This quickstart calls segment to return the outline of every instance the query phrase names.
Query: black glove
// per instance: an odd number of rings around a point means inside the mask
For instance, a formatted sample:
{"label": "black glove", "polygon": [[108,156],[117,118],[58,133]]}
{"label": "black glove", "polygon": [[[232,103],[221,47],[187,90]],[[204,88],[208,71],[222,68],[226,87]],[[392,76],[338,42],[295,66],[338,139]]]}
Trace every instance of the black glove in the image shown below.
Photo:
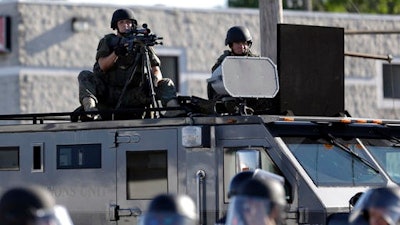
{"label": "black glove", "polygon": [[128,52],[126,47],[122,45],[117,45],[114,49],[115,54],[118,56],[125,56]]}

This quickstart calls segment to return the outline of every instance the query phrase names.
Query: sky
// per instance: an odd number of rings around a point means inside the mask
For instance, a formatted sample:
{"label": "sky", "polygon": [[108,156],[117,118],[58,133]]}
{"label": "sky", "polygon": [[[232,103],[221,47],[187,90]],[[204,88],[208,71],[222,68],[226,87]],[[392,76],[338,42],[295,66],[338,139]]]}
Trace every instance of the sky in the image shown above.
{"label": "sky", "polygon": [[165,6],[183,8],[196,8],[203,9],[222,8],[226,8],[227,2],[227,0],[120,0],[116,1],[104,0],[69,0],[72,2],[96,2],[118,4],[140,5],[149,6],[156,6],[154,5]]}

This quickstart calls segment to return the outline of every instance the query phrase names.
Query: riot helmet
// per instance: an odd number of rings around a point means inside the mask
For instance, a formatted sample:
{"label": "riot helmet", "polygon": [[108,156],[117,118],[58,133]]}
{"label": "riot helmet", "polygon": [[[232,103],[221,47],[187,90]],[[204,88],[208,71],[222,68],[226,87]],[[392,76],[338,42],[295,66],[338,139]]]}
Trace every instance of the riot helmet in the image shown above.
{"label": "riot helmet", "polygon": [[228,207],[227,218],[226,224],[231,225],[235,224],[250,225],[261,225],[270,224],[271,218],[269,215],[271,211],[271,200],[270,202],[271,194],[269,188],[265,184],[265,183],[257,179],[252,178],[248,180],[240,186],[237,194],[232,199]]}
{"label": "riot helmet", "polygon": [[237,194],[239,187],[246,181],[252,178],[254,174],[254,171],[244,171],[237,173],[231,180],[229,186],[228,194],[228,198],[230,198]]}
{"label": "riot helmet", "polygon": [[129,9],[118,9],[113,13],[111,21],[111,28],[114,30],[118,28],[117,23],[119,22],[117,21],[128,19],[132,20],[133,26],[136,27],[137,25],[137,21],[134,16],[133,12]]}
{"label": "riot helmet", "polygon": [[354,225],[360,223],[365,220],[370,224],[374,224],[377,218],[383,220],[390,225],[396,225],[400,223],[400,187],[382,187],[380,188],[371,189],[363,193],[355,205],[349,217],[349,222]]}
{"label": "riot helmet", "polygon": [[141,225],[196,225],[198,218],[195,205],[193,201],[189,196],[185,195],[164,194],[160,194],[153,199],[150,203],[148,210],[141,219],[140,222]]}
{"label": "riot helmet", "polygon": [[67,211],[64,207],[56,205],[54,199],[48,190],[38,186],[31,186],[27,187],[17,187],[10,189],[4,193],[0,200],[0,223],[3,225],[25,225],[29,224],[38,225],[46,224],[59,225],[72,225],[72,222]]}
{"label": "riot helmet", "polygon": [[249,48],[250,47],[252,43],[252,39],[251,35],[249,31],[246,27],[242,26],[232,26],[227,32],[226,38],[225,41],[225,45],[230,45],[234,42],[246,42],[249,44]]}
{"label": "riot helmet", "polygon": [[284,187],[284,179],[283,177],[267,171],[260,169],[256,169],[254,172],[254,178],[259,180],[265,183],[265,185],[269,188],[270,192],[270,198],[271,202],[280,206],[283,207],[287,204],[286,197],[286,193]]}

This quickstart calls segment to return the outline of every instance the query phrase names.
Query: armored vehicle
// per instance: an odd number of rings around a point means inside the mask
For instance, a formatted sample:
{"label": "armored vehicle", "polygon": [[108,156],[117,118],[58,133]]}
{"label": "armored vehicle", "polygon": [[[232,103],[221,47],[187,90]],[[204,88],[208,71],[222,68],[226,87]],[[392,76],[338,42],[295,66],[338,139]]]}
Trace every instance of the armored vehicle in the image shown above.
{"label": "armored vehicle", "polygon": [[[181,98],[180,103],[189,111],[186,116],[171,118],[154,117],[150,116],[143,119],[96,121],[80,121],[83,112],[13,115],[1,115],[0,119],[26,122],[0,126],[0,192],[17,185],[38,184],[45,186],[52,192],[58,203],[67,207],[76,225],[136,225],[153,197],[161,193],[179,193],[189,195],[195,202],[201,224],[212,225],[226,213],[229,202],[227,194],[231,178],[237,173],[259,168],[283,177],[287,203],[285,219],[287,224],[346,224],[348,215],[357,195],[369,188],[396,185],[400,182],[400,155],[398,150],[400,131],[400,121],[375,119],[355,118],[341,112],[335,117],[314,113],[313,98],[295,95],[298,88],[287,88],[290,80],[285,74],[285,69],[281,66],[276,67],[268,58],[240,59],[234,57],[226,60],[209,81],[225,98],[211,104],[206,100],[194,96]],[[250,110],[248,99],[270,99],[272,107],[278,102],[278,107],[266,110]],[[295,113],[305,111],[296,109],[298,102],[310,102],[301,106],[309,107],[313,115],[291,115],[290,110],[283,113],[271,113],[276,109],[294,109]],[[337,112],[342,111],[343,71],[339,71],[338,86],[339,94],[334,93],[334,98],[339,97]],[[326,110],[325,101],[330,106],[335,105],[321,93],[314,95],[323,97],[320,109]],[[243,79],[250,83],[244,88],[239,88]],[[240,77],[249,74],[256,74],[256,78]],[[297,100],[294,105],[286,96]],[[232,65],[242,65],[232,70]],[[303,87],[302,92],[310,91]],[[327,83],[330,87],[336,83]]]}

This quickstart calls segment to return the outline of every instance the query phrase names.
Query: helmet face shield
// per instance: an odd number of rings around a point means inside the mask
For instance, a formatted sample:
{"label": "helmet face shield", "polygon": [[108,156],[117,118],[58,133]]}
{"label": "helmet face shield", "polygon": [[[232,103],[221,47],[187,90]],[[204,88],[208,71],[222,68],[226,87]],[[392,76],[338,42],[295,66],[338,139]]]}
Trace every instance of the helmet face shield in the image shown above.
{"label": "helmet face shield", "polygon": [[36,213],[35,225],[73,225],[72,221],[65,207],[57,205],[52,209],[50,210],[38,210]]}
{"label": "helmet face shield", "polygon": [[269,219],[269,214],[271,210],[271,202],[266,198],[262,198],[251,196],[234,196],[231,201],[228,208],[227,219],[226,224],[235,225],[263,225],[268,224]]}
{"label": "helmet face shield", "polygon": [[143,217],[139,223],[141,225],[195,225],[197,221],[178,214],[169,212],[161,213],[152,213],[150,212],[143,216]]}

